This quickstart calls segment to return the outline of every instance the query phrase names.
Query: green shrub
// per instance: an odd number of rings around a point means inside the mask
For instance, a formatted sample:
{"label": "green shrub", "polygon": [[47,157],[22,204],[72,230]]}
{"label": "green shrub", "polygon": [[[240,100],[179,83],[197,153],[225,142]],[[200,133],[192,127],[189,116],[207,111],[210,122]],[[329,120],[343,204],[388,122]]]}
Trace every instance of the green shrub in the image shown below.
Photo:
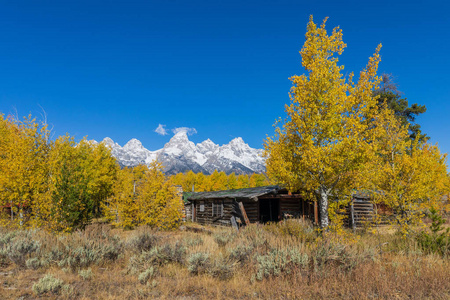
{"label": "green shrub", "polygon": [[16,235],[9,240],[7,244],[4,245],[2,253],[8,257],[12,262],[21,267],[25,267],[27,259],[31,257],[31,255],[38,251],[40,247],[40,242],[33,240],[31,232],[22,231],[21,233]]}
{"label": "green shrub", "polygon": [[161,266],[170,263],[177,263],[181,264],[185,261],[186,249],[181,242],[177,242],[174,244],[168,244],[161,246],[157,246],[153,248],[149,251],[145,251],[137,255],[132,256],[129,261],[128,266],[128,270],[133,274],[157,265]]}
{"label": "green shrub", "polygon": [[80,277],[84,280],[90,280],[92,278],[93,274],[91,268],[88,269],[82,270],[81,269],[78,273]]}
{"label": "green shrub", "polygon": [[4,246],[10,243],[11,240],[17,235],[17,231],[10,231],[12,232],[0,233],[0,250]]}
{"label": "green shrub", "polygon": [[54,263],[56,263],[62,260],[66,254],[64,251],[57,247],[55,247],[48,251],[43,254],[43,259],[49,263],[49,264]]}
{"label": "green shrub", "polygon": [[230,259],[241,263],[244,263],[249,260],[251,255],[253,252],[254,248],[252,245],[248,245],[240,244],[233,248],[229,248],[228,251],[228,255]]}
{"label": "green shrub", "polygon": [[25,264],[26,264],[26,267],[30,269],[39,269],[37,268],[41,267],[41,262],[39,258],[34,257],[27,260]]}
{"label": "green shrub", "polygon": [[257,266],[256,279],[260,280],[273,276],[279,276],[282,274],[290,274],[294,269],[303,268],[307,267],[309,260],[307,253],[301,253],[296,249],[273,249],[265,255],[260,255],[256,257],[257,262]]}
{"label": "green shrub", "polygon": [[[59,241],[64,245],[62,250],[53,249],[50,255],[61,258],[57,264],[61,267],[67,267],[74,271],[75,270],[88,267],[93,264],[101,264],[110,261],[115,261],[123,251],[123,245],[118,236],[111,236],[105,232],[94,236],[81,232],[75,232],[69,236],[61,237]],[[62,256],[60,251],[62,251]]]}
{"label": "green shrub", "polygon": [[144,284],[148,282],[148,280],[156,275],[156,267],[151,266],[151,267],[147,269],[143,272],[139,274],[138,279],[141,284]]}
{"label": "green shrub", "polygon": [[334,242],[329,241],[325,241],[318,244],[313,251],[314,255],[312,256],[312,260],[314,265],[315,271],[321,270],[323,268],[328,265],[334,265],[338,267],[344,271],[349,271],[369,259],[373,259],[375,255],[376,249],[374,248],[362,250],[364,249],[360,249],[359,251],[355,248],[349,247],[345,245]]}
{"label": "green shrub", "polygon": [[80,246],[82,247],[77,247],[73,249],[67,249],[68,251],[67,257],[61,260],[58,264],[61,267],[66,267],[74,270],[87,267],[93,264],[99,263],[101,261],[101,257],[100,250],[93,248]]}
{"label": "green shrub", "polygon": [[268,237],[269,233],[263,228],[268,225],[255,224],[251,224],[247,226],[240,230],[240,236],[244,236],[251,244],[254,248],[257,248],[263,245],[267,245]]}
{"label": "green shrub", "polygon": [[304,242],[314,242],[317,237],[317,235],[310,221],[304,221],[300,219],[288,219],[281,222],[268,224],[265,228],[268,231],[273,233],[277,235],[288,236],[296,237],[297,238]]}
{"label": "green shrub", "polygon": [[222,231],[215,234],[214,235],[214,239],[218,246],[223,247],[224,247],[236,237],[236,233],[233,231]]}
{"label": "green shrub", "polygon": [[32,289],[35,294],[40,295],[49,292],[51,292],[57,295],[63,286],[63,281],[60,279],[54,277],[50,274],[47,274],[36,283],[33,284]]}
{"label": "green shrub", "polygon": [[152,249],[157,243],[159,239],[159,237],[153,234],[146,231],[141,231],[131,238],[128,243],[128,247],[133,251],[138,252],[148,251]]}
{"label": "green shrub", "polygon": [[444,218],[438,214],[437,209],[433,208],[430,211],[430,217],[432,221],[430,228],[431,233],[423,231],[416,236],[416,239],[421,249],[426,253],[436,253],[441,255],[446,256],[450,255],[450,228],[444,229],[442,226],[445,222]]}
{"label": "green shrub", "polygon": [[1,248],[0,250],[0,267],[2,267],[7,266],[9,262],[7,258],[7,255],[4,253],[3,252]]}
{"label": "green shrub", "polygon": [[187,260],[187,268],[190,273],[196,275],[200,274],[205,273],[207,272],[211,265],[210,258],[208,253],[200,252],[195,253],[191,254]]}
{"label": "green shrub", "polygon": [[153,248],[150,252],[154,263],[162,265],[173,262],[182,264],[186,253],[186,249],[184,245],[180,242],[176,242],[175,244],[167,244],[163,246]]}
{"label": "green shrub", "polygon": [[118,259],[121,253],[122,254],[123,253],[123,249],[122,244],[118,238],[116,237],[115,237],[111,239],[109,244],[107,244],[103,245],[100,249],[102,260],[103,261],[114,261]]}
{"label": "green shrub", "polygon": [[190,247],[199,246],[197,245],[202,245],[204,241],[203,240],[200,236],[197,236],[193,237],[188,237],[184,238],[183,242],[186,246]]}
{"label": "green shrub", "polygon": [[226,259],[221,256],[217,257],[212,263],[206,265],[207,271],[211,276],[224,280],[231,278],[234,274],[236,265],[236,261],[234,261],[230,259]]}

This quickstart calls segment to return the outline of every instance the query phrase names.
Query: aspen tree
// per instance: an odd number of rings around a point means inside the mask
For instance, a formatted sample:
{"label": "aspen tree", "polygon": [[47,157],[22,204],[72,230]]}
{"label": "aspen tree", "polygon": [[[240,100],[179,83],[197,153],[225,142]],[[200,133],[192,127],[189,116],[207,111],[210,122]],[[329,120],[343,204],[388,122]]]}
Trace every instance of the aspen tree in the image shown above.
{"label": "aspen tree", "polygon": [[148,167],[144,165],[139,165],[132,168],[125,168],[118,170],[115,181],[112,187],[112,193],[102,205],[102,210],[105,217],[107,219],[114,225],[130,229],[140,224],[138,216],[141,207],[138,198],[139,190],[143,183],[145,174],[148,170]]}
{"label": "aspen tree", "polygon": [[181,220],[183,203],[173,183],[165,177],[161,164],[155,161],[151,163],[145,174],[136,199],[138,204],[139,210],[137,215],[139,224],[144,224],[162,229],[173,229],[179,226]]}
{"label": "aspen tree", "polygon": [[100,216],[100,208],[105,200],[112,192],[113,183],[116,179],[117,165],[109,150],[102,144],[93,144],[84,138],[77,144],[72,136],[66,135],[56,139],[52,146],[48,162],[50,170],[50,184],[47,205],[50,207],[46,209],[48,215],[49,225],[52,230],[61,231],[70,231],[86,226],[95,217]]}
{"label": "aspen tree", "polygon": [[405,235],[411,231],[411,226],[420,224],[426,211],[434,207],[439,207],[442,197],[449,192],[449,180],[447,172],[446,154],[442,155],[438,147],[409,138],[408,125],[403,123],[395,116],[393,111],[385,105],[374,121],[376,134],[375,144],[377,154],[367,167],[368,172],[371,179],[371,188],[376,191],[376,201],[383,203],[393,210],[394,224],[398,227],[401,233]]}
{"label": "aspen tree", "polygon": [[237,188],[239,189],[244,188],[248,188],[249,186],[249,179],[247,175],[245,175],[239,174],[237,180]]}
{"label": "aspen tree", "polygon": [[186,191],[190,191],[197,190],[196,183],[196,176],[194,172],[192,171],[190,171],[185,174],[184,175],[183,190]]}
{"label": "aspen tree", "polygon": [[95,145],[91,144],[90,149],[89,161],[90,183],[92,191],[93,205],[93,211],[94,217],[101,217],[101,209],[102,204],[112,193],[112,189],[113,185],[116,180],[117,173],[119,169],[119,166],[116,159],[111,155],[111,149],[101,142],[100,144]]}
{"label": "aspen tree", "polygon": [[17,226],[33,226],[37,225],[36,220],[39,216],[40,201],[48,188],[48,172],[47,159],[49,151],[49,133],[46,124],[37,121],[29,116],[20,121],[12,117],[4,118],[2,114],[0,117],[0,206],[6,206],[7,205],[11,207],[11,219]]}
{"label": "aspen tree", "polygon": [[236,189],[237,187],[237,179],[235,174],[234,172],[229,175],[228,174],[227,185],[227,189]]}
{"label": "aspen tree", "polygon": [[268,183],[265,176],[263,174],[259,174],[253,173],[250,177],[249,181],[250,185],[250,187],[259,187],[267,185]]}
{"label": "aspen tree", "polygon": [[202,192],[207,190],[206,185],[206,181],[207,181],[206,177],[203,173],[200,173],[196,174],[196,182],[195,191],[198,192]]}
{"label": "aspen tree", "polygon": [[376,113],[376,99],[372,94],[380,82],[376,74],[380,59],[379,52],[381,45],[379,45],[364,70],[360,72],[358,81],[353,83],[353,72],[345,79],[342,73],[345,67],[338,65],[339,59],[346,45],[342,40],[342,31],[336,26],[329,35],[325,27],[326,19],[320,27],[315,24],[311,15],[307,28],[306,40],[301,51],[302,65],[306,72],[304,75],[290,77],[293,84],[290,93],[290,104],[285,107],[287,118],[277,125],[274,138],[268,138],[265,142],[265,151],[268,176],[277,182],[283,184],[293,191],[298,190],[307,191],[308,195],[314,195],[318,201],[320,214],[320,227],[325,228],[329,226],[328,209],[331,197],[349,195],[352,189],[357,187],[352,184],[352,175],[366,163],[373,152],[370,140],[370,121]]}

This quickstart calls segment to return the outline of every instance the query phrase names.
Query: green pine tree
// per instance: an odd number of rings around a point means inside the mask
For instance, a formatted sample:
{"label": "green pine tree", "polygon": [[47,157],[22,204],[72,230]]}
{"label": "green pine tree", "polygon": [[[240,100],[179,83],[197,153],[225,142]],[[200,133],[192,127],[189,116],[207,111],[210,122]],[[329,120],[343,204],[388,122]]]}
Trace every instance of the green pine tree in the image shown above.
{"label": "green pine tree", "polygon": [[397,85],[394,81],[392,75],[384,73],[382,76],[382,81],[379,89],[375,90],[375,95],[379,95],[378,103],[381,108],[384,102],[386,102],[387,106],[394,111],[396,116],[400,119],[403,125],[409,124],[409,134],[411,139],[414,140],[418,139],[419,142],[427,142],[429,138],[426,134],[422,133],[420,124],[415,123],[417,116],[427,111],[425,105],[419,105],[415,103],[410,106],[407,99],[402,97]]}

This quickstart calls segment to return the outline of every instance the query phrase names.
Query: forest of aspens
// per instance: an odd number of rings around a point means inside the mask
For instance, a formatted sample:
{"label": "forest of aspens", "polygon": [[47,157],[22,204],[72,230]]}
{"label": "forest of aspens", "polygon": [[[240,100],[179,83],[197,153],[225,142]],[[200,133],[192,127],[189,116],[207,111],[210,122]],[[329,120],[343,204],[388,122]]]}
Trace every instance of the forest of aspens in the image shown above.
{"label": "forest of aspens", "polygon": [[[320,26],[311,19],[308,24],[305,42],[300,53],[305,74],[291,77],[290,104],[285,106],[286,115],[275,124],[275,134],[264,141],[267,174],[245,175],[228,174],[216,171],[211,175],[189,172],[168,176],[159,162],[122,169],[106,145],[89,142],[87,138],[77,141],[69,134],[55,138],[44,121],[29,116],[21,118],[0,114],[0,299],[225,299],[450,299],[450,248],[449,203],[450,183],[446,158],[413,121],[425,109],[408,107],[387,75],[377,76],[381,45],[377,47],[364,69],[356,76],[343,70],[338,59],[346,46],[339,27],[327,32],[325,19]],[[180,190],[201,192],[264,186],[276,184],[319,204],[320,218],[316,224],[308,220],[288,218],[276,223],[250,224],[241,228],[202,226],[183,219],[185,212]],[[344,213],[354,191],[370,192],[372,203],[384,207],[382,216],[376,210],[373,219],[357,229],[347,228]]]}

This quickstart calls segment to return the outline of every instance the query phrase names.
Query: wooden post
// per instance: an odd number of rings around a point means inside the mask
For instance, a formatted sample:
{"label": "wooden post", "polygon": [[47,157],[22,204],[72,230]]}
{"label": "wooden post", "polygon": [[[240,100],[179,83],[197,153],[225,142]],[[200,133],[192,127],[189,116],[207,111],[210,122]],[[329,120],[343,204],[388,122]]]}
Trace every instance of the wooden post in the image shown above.
{"label": "wooden post", "polygon": [[310,219],[311,214],[311,210],[310,212],[311,209],[311,206],[309,202],[307,202],[307,211],[308,219]]}
{"label": "wooden post", "polygon": [[247,225],[251,224],[250,223],[245,210],[242,202],[239,202],[239,207],[241,211],[244,218],[244,220],[246,224]]}
{"label": "wooden post", "polygon": [[318,205],[317,201],[314,201],[314,212],[315,224],[318,225],[319,223]]}
{"label": "wooden post", "polygon": [[302,218],[304,222],[305,219],[305,212],[304,205],[305,207],[305,202],[302,198],[301,202],[302,200],[301,205],[302,203]]}
{"label": "wooden post", "polygon": [[355,219],[354,210],[353,199],[350,206],[351,218],[351,222],[352,228],[355,233],[356,230],[356,226]]}
{"label": "wooden post", "polygon": [[239,228],[237,224],[236,219],[233,215],[230,219],[233,229],[234,227],[238,233],[239,229]]}

